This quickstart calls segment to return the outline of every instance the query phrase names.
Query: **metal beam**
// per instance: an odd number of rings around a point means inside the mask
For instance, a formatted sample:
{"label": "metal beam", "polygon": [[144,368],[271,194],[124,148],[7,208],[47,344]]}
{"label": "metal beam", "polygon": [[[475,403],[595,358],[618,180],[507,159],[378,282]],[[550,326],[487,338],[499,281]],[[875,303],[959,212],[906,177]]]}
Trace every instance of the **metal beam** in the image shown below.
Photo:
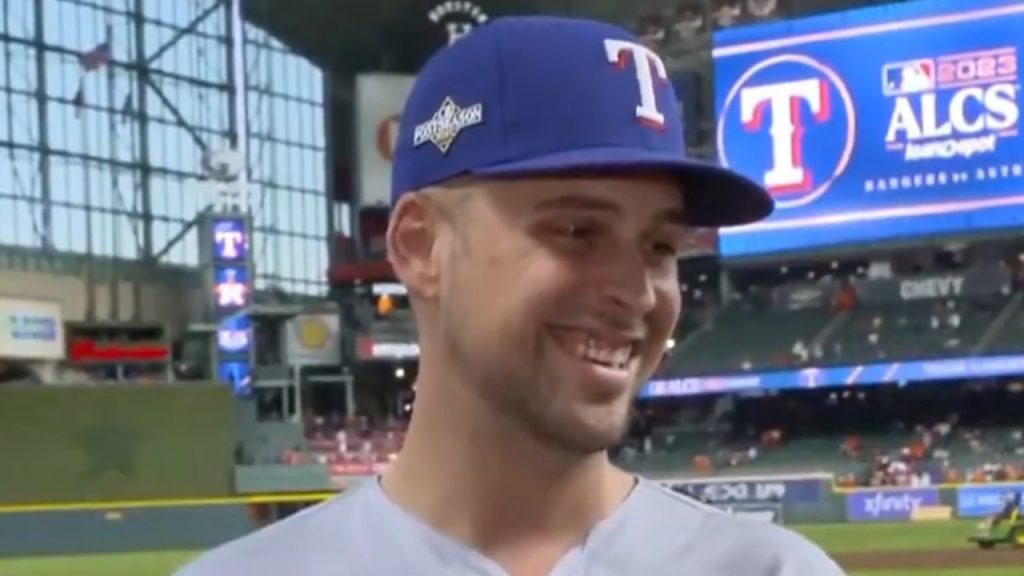
{"label": "metal beam", "polygon": [[[189,123],[174,104],[166,95],[152,77],[150,73],[150,67],[165,53],[187,35],[197,30],[199,25],[224,5],[224,0],[214,0],[210,6],[183,28],[178,31],[152,54],[143,61],[137,63],[139,76],[149,86],[175,119],[177,124],[189,134],[195,144],[205,153],[208,149],[208,145],[199,133]],[[140,1],[136,0],[136,14],[140,15],[145,8]]]}
{"label": "metal beam", "polygon": [[[150,165],[148,103],[146,83],[141,74],[135,74],[136,108],[136,122],[139,156],[137,160],[139,164],[138,168],[139,182],[137,191],[143,214],[142,243],[142,259],[151,259],[153,254],[151,183],[152,170]],[[139,70],[146,69],[145,44],[145,32],[146,22],[143,14],[145,4],[144,0],[134,0],[135,47],[135,62]],[[135,294],[136,302],[141,300],[141,286]]]}
{"label": "metal beam", "polygon": [[154,262],[158,262],[186,236],[190,230],[196,227],[203,216],[212,211],[212,206],[207,206],[186,223],[182,227],[177,234],[173,237],[158,251],[154,255],[152,259]]}
{"label": "metal beam", "polygon": [[204,152],[208,151],[208,144],[203,140],[201,135],[190,125],[177,108],[152,79],[147,71],[141,69],[139,73],[145,83],[149,86],[175,119],[177,125],[188,133],[196,145]]}
{"label": "metal beam", "polygon": [[[145,59],[143,66],[151,66],[158,59],[178,42],[188,34],[198,29],[199,25],[220,8],[225,3],[224,0],[215,0],[213,4],[183,28],[179,30],[165,43],[161,46],[152,54]],[[136,2],[136,13],[138,13],[139,2]]]}
{"label": "metal beam", "polygon": [[34,42],[36,55],[36,97],[39,132],[38,141],[40,158],[38,167],[40,179],[42,226],[41,248],[45,251],[50,251],[54,249],[53,240],[52,211],[49,130],[48,98],[47,91],[46,54],[44,50],[45,28],[45,22],[44,13],[46,0],[35,0]]}
{"label": "metal beam", "polygon": [[[152,172],[150,164],[149,145],[148,101],[145,81],[141,73],[135,73],[136,109],[136,124],[139,154],[138,161],[138,186],[136,190],[142,213],[142,260],[156,262],[153,256],[153,219],[151,195],[151,180]],[[145,35],[144,0],[135,0],[133,17],[135,28],[135,62],[139,71],[147,68],[145,56]],[[132,320],[139,322],[142,318],[143,283],[137,279],[133,283],[133,307]]]}

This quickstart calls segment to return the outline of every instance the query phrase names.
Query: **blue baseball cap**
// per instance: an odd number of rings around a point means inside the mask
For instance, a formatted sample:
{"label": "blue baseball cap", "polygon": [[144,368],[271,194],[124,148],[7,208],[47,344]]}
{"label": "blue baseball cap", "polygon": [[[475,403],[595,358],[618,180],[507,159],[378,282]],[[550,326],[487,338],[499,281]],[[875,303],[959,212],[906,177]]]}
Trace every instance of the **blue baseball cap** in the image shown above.
{"label": "blue baseball cap", "polygon": [[744,176],[714,164],[687,157],[678,100],[661,59],[624,28],[588,20],[540,16],[496,18],[433,56],[419,73],[404,108],[393,159],[392,202],[404,194],[460,176],[504,176],[570,172],[576,170],[660,170],[678,174],[691,226],[713,227],[748,224],[770,216],[775,204],[764,188]]}

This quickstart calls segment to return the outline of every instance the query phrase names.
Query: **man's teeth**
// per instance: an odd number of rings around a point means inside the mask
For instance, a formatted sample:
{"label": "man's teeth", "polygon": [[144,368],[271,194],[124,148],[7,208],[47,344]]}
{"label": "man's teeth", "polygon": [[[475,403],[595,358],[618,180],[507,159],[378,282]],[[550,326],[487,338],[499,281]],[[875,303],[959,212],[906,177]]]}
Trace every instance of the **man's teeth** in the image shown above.
{"label": "man's teeth", "polygon": [[584,341],[577,344],[575,354],[583,359],[603,365],[619,369],[623,368],[629,360],[632,353],[632,345],[615,347],[605,344],[593,338],[589,338]]}

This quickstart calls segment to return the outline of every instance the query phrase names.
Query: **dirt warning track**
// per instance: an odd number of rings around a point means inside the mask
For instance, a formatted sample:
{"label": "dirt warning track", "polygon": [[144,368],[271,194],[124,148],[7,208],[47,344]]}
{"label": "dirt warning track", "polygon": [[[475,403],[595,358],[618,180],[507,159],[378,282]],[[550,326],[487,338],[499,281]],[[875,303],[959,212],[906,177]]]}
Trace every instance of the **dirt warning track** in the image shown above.
{"label": "dirt warning track", "polygon": [[847,571],[886,570],[906,570],[940,568],[962,568],[1024,566],[1024,549],[1005,549],[985,550],[964,548],[952,550],[935,550],[863,552],[840,554],[834,556],[837,562]]}

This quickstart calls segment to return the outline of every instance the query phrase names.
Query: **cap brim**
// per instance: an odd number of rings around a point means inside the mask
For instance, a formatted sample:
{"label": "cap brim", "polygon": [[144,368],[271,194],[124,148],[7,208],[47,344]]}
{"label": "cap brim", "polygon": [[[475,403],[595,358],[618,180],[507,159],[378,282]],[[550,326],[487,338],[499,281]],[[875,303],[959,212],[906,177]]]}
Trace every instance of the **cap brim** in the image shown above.
{"label": "cap brim", "polygon": [[769,217],[774,209],[774,201],[765,189],[751,180],[731,170],[706,162],[632,148],[604,147],[562,152],[474,169],[472,174],[490,176],[554,172],[589,169],[628,170],[664,170],[678,175],[685,198],[689,224],[698,227],[728,227],[754,223]]}

